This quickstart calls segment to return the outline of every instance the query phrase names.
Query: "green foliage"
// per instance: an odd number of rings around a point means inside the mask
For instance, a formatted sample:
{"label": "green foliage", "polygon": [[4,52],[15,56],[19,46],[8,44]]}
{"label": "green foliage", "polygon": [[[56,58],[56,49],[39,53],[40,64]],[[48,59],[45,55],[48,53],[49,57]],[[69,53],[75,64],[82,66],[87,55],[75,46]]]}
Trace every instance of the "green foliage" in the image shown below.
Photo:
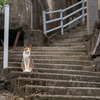
{"label": "green foliage", "polygon": [[16,97],[16,98],[20,98],[20,95],[19,95],[17,96]]}
{"label": "green foliage", "polygon": [[[4,1],[5,0],[0,0],[0,5],[2,5],[3,7]],[[8,4],[10,3],[8,2],[10,1],[6,0],[5,5]]]}

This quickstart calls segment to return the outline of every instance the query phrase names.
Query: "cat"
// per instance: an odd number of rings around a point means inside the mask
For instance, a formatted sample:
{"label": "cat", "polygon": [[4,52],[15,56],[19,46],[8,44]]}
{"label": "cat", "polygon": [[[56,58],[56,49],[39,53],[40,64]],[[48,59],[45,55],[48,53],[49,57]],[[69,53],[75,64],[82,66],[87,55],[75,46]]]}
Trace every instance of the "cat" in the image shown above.
{"label": "cat", "polygon": [[24,45],[23,58],[22,60],[21,67],[24,73],[25,72],[33,72],[33,70],[34,64],[32,59],[30,55],[31,53],[31,44],[28,48],[25,43]]}

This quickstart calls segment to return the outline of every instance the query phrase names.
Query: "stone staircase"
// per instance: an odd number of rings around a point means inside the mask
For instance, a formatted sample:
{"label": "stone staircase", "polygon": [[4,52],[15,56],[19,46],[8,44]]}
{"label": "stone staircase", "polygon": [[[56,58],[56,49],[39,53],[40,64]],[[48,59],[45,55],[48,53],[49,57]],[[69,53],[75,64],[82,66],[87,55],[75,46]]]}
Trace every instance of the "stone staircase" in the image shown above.
{"label": "stone staircase", "polygon": [[[34,72],[29,73],[23,72],[22,73],[21,65],[23,49],[23,47],[17,47],[13,49],[9,50],[9,67],[6,69],[2,70],[2,75],[6,75],[5,76],[7,80],[11,81],[10,87],[10,91],[14,93],[16,93],[23,97],[25,97],[25,100],[100,100],[100,74],[95,72],[93,72],[94,68],[92,64],[92,60],[91,56],[87,54],[87,51],[85,45],[86,45],[86,41],[84,41],[84,36],[87,34],[86,29],[86,25],[80,25],[78,28],[77,26],[75,30],[71,29],[69,33],[65,33],[62,37],[60,34],[50,40],[53,42],[52,46],[44,47],[32,47],[32,51],[31,53],[33,60],[35,64]],[[3,56],[0,52],[0,57]]]}

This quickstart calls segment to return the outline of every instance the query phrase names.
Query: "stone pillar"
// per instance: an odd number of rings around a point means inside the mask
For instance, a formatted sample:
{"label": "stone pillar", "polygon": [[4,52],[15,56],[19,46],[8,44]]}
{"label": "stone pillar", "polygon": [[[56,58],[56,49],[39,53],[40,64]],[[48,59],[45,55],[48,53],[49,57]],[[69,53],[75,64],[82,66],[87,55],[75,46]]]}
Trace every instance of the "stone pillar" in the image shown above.
{"label": "stone pillar", "polygon": [[100,20],[100,0],[98,0],[98,16]]}
{"label": "stone pillar", "polygon": [[98,9],[100,9],[100,0],[98,0]]}
{"label": "stone pillar", "polygon": [[95,21],[98,21],[98,0],[87,0],[87,30],[88,34],[92,34],[93,29],[93,25]]}

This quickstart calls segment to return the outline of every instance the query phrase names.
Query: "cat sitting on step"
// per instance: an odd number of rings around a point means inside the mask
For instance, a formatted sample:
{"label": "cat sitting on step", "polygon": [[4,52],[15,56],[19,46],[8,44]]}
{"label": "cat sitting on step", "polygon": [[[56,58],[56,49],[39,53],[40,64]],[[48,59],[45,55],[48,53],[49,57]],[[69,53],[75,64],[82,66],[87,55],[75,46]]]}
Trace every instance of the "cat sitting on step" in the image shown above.
{"label": "cat sitting on step", "polygon": [[31,53],[31,45],[28,47],[24,44],[23,58],[22,61],[21,66],[23,70],[23,72],[32,72],[32,71],[34,64],[32,59],[30,55]]}

